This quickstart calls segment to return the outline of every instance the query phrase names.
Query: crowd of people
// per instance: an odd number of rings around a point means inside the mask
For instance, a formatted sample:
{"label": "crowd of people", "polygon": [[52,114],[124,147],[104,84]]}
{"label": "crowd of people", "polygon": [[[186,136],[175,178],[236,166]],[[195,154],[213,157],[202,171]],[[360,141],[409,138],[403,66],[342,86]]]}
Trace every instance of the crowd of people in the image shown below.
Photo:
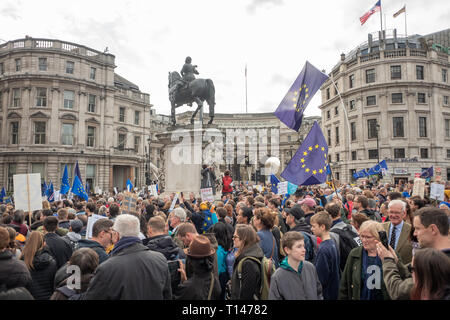
{"label": "crowd of people", "polygon": [[[200,200],[191,192],[187,197],[181,192],[173,208],[172,204],[175,194],[154,196],[146,193],[138,196],[136,209],[123,212],[124,193],[115,196],[91,195],[88,201],[77,199],[50,202],[43,200],[43,209],[29,213],[15,209],[12,204],[0,204],[0,299],[81,300],[117,300],[121,299],[182,300],[388,300],[427,299],[450,300],[450,240],[449,236],[450,186],[445,190],[445,200],[439,203],[427,196],[412,196],[413,181],[398,184],[368,183],[327,187],[299,187],[293,195],[278,195],[272,192],[270,186],[258,187],[242,183],[230,186],[231,178],[227,173],[221,199],[212,203]],[[104,216],[93,224],[91,233],[87,230],[88,220],[93,214]]]}

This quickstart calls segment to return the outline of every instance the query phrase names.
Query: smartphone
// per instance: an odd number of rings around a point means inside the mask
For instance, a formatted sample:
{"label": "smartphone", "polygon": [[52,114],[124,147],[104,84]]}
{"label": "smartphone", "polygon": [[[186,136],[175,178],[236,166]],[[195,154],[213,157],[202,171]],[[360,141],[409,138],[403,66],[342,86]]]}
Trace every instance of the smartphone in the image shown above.
{"label": "smartphone", "polygon": [[381,243],[389,250],[388,238],[387,235],[386,231],[378,231],[378,232],[380,239]]}

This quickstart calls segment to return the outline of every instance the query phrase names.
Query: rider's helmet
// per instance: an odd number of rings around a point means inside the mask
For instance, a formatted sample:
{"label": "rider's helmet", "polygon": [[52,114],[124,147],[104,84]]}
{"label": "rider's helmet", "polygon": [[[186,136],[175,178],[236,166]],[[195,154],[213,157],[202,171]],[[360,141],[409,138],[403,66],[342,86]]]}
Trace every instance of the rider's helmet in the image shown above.
{"label": "rider's helmet", "polygon": [[185,62],[186,63],[191,63],[192,60],[191,57],[187,56],[189,57],[186,57]]}

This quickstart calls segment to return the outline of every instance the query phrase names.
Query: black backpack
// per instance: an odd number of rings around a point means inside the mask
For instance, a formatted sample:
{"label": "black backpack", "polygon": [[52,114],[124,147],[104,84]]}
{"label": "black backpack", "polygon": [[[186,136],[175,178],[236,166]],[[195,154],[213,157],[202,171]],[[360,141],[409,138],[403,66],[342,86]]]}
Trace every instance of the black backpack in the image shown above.
{"label": "black backpack", "polygon": [[340,263],[340,268],[341,272],[344,270],[348,256],[351,250],[357,247],[363,245],[357,233],[353,231],[350,225],[345,225],[345,227],[340,227],[340,226],[332,228],[330,231],[338,236],[338,243],[332,235],[333,240],[335,240],[337,247],[339,251]]}
{"label": "black backpack", "polygon": [[317,238],[316,236],[306,232],[302,231],[300,231],[304,236],[305,240],[304,240],[306,252],[305,256],[305,260],[309,261],[310,262],[314,264],[317,253],[318,248],[317,245]]}

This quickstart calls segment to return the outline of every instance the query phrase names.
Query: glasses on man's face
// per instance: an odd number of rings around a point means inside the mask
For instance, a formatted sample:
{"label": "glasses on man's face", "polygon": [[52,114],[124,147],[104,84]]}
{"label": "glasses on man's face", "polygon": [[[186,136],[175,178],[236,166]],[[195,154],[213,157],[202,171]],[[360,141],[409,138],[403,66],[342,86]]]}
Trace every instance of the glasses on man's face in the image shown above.
{"label": "glasses on man's face", "polygon": [[232,239],[234,240],[235,239],[239,239],[239,236],[235,235],[233,235]]}

